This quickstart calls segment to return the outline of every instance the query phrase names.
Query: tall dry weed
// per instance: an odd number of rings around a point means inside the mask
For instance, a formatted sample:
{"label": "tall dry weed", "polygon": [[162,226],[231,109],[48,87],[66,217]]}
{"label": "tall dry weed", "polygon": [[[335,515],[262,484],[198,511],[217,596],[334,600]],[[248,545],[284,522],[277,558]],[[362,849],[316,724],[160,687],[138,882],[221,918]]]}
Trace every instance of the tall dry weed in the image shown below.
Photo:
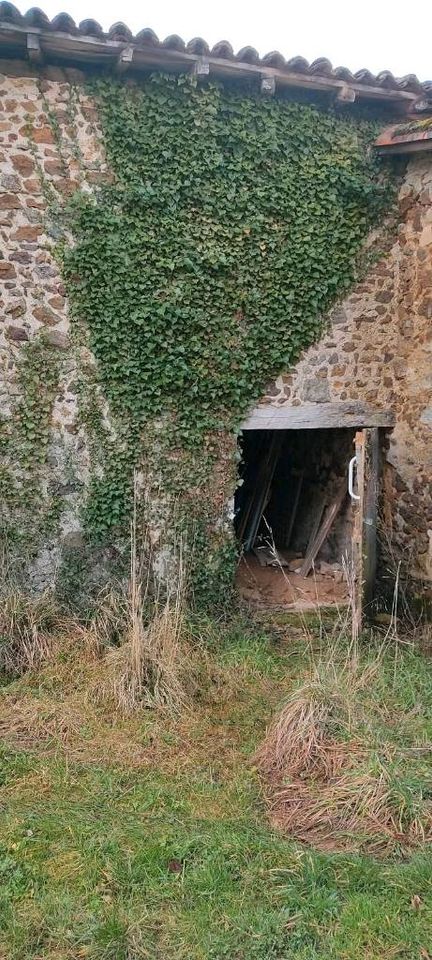
{"label": "tall dry weed", "polygon": [[[176,714],[186,707],[195,671],[195,661],[186,635],[185,614],[188,585],[188,554],[185,538],[180,534],[169,544],[170,563],[165,567],[173,572],[165,581],[154,575],[154,545],[146,529],[142,538],[145,545],[145,555],[138,542],[137,520],[138,506],[137,482],[135,485],[133,515],[131,525],[131,551],[130,578],[124,602],[121,606],[121,617],[124,630],[120,645],[108,651],[105,658],[105,676],[100,692],[101,697],[113,698],[122,712],[129,712],[139,705],[150,707],[163,707]],[[158,551],[165,550],[162,535],[158,542]]]}

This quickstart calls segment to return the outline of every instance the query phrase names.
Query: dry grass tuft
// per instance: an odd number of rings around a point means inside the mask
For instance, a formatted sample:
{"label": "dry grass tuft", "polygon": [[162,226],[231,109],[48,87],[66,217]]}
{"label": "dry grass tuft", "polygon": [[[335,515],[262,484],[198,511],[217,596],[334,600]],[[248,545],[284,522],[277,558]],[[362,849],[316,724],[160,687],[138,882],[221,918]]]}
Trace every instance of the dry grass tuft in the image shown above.
{"label": "dry grass tuft", "polygon": [[0,702],[0,737],[4,743],[19,749],[35,752],[43,756],[64,755],[69,761],[110,765],[127,769],[140,768],[150,763],[149,750],[142,742],[143,731],[141,726],[131,727],[119,722],[111,715],[104,715],[90,701],[86,690],[79,685],[76,690],[65,691],[62,683],[57,696],[51,691],[34,695],[19,681],[13,691],[6,691]]}
{"label": "dry grass tuft", "polygon": [[391,806],[391,795],[384,775],[378,779],[366,770],[361,770],[361,763],[365,758],[364,752],[351,744],[349,752],[339,744],[331,744],[324,749],[323,768],[304,779],[296,779],[277,790],[269,801],[273,823],[290,835],[323,849],[357,849],[364,846],[375,853],[388,852],[398,843],[411,843],[411,838],[399,831]]}
{"label": "dry grass tuft", "polygon": [[65,622],[60,613],[52,593],[48,591],[39,596],[30,596],[17,589],[7,588],[4,596],[0,598],[0,671],[10,677],[20,676],[26,671],[35,669],[50,656],[53,645],[53,639],[56,632],[65,628]]}
{"label": "dry grass tuft", "polygon": [[364,668],[360,668],[357,655],[349,656],[340,663],[337,647],[332,645],[326,660],[311,664],[309,679],[292,693],[279,715],[268,730],[266,738],[255,757],[258,768],[264,776],[284,775],[287,771],[291,776],[305,776],[317,766],[330,764],[331,751],[327,750],[341,730],[350,732],[352,724],[351,712],[359,693],[371,682],[379,664],[379,658]]}
{"label": "dry grass tuft", "polygon": [[261,773],[268,777],[284,776],[287,771],[293,776],[302,776],[324,758],[323,750],[326,739],[326,732],[331,718],[331,707],[329,703],[320,700],[316,695],[318,691],[315,686],[301,689],[286,703],[279,716],[269,729],[266,739],[255,756],[255,761]]}
{"label": "dry grass tuft", "polygon": [[403,801],[398,802],[392,789],[388,769],[382,763],[377,773],[370,747],[355,733],[354,710],[359,720],[361,690],[367,689],[379,667],[380,657],[362,669],[357,658],[347,660],[338,666],[332,655],[329,661],[313,667],[310,679],[293,693],[267,732],[266,738],[255,755],[255,764],[264,781],[266,799],[272,823],[287,834],[321,848],[355,850],[365,847],[375,853],[389,853],[397,847],[411,847],[432,837],[432,823],[413,819],[408,824],[404,818]]}
{"label": "dry grass tuft", "polygon": [[44,698],[23,697],[18,690],[16,697],[7,699],[7,711],[0,710],[0,737],[6,742],[17,744],[23,749],[33,749],[42,743],[50,741],[55,742],[56,747],[61,745],[65,746],[80,735],[83,722],[82,710],[65,701],[61,705]]}
{"label": "dry grass tuft", "polygon": [[167,599],[160,610],[156,611],[150,623],[146,625],[142,617],[133,620],[120,647],[107,651],[94,691],[96,699],[114,701],[122,713],[128,713],[140,705],[146,707],[164,707],[174,713],[181,712],[188,702],[188,687],[186,679],[191,662],[191,656],[184,634],[184,626],[182,612]]}

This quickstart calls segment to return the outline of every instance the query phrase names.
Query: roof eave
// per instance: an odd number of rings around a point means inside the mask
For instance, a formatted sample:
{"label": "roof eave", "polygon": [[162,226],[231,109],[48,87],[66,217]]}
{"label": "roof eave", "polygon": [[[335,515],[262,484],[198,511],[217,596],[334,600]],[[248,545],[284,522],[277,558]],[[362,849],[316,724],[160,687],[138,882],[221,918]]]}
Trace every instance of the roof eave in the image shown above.
{"label": "roof eave", "polygon": [[[408,108],[418,95],[411,91],[348,81],[331,76],[298,73],[262,64],[258,65],[236,60],[229,60],[209,55],[204,57],[192,53],[168,49],[161,46],[143,46],[132,42],[118,41],[52,31],[0,21],[0,55],[7,59],[14,57],[42,63],[56,62],[87,68],[101,66],[138,71],[152,69],[166,69],[172,72],[207,72],[214,78],[233,78],[249,80],[271,78],[277,88],[293,88],[331,94],[342,101],[353,102],[353,100],[372,101]],[[31,57],[28,50],[33,40],[38,44],[40,55]],[[204,71],[199,71],[204,62],[206,66]]]}

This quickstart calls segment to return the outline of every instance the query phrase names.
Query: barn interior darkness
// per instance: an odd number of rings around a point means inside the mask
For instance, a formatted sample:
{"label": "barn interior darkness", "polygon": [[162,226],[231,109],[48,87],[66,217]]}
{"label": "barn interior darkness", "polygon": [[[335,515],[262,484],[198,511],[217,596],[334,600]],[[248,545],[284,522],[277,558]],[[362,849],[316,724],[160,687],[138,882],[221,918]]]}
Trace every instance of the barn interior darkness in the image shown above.
{"label": "barn interior darkness", "polygon": [[[347,485],[348,465],[354,454],[354,430],[346,428],[295,430],[246,430],[240,436],[239,484],[235,496],[235,531],[243,551],[239,579],[241,588],[259,590],[270,587],[270,600],[277,599],[278,587],[285,594],[289,585],[287,601],[294,602],[299,591],[308,594],[323,579],[323,593],[331,601],[331,592],[324,588],[336,584],[335,599],[342,600],[346,587],[343,567],[351,561],[353,513]],[[320,547],[307,571],[308,562],[332,509],[334,517]]]}

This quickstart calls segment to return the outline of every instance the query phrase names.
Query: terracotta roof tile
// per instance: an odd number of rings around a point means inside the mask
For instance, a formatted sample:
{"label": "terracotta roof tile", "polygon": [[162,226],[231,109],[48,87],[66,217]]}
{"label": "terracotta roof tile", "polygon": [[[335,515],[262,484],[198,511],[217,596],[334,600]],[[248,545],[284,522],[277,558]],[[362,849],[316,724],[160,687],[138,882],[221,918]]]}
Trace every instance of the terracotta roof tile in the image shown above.
{"label": "terracotta roof tile", "polygon": [[407,145],[411,145],[420,144],[432,150],[432,144],[427,143],[432,140],[432,116],[424,118],[415,120],[415,119],[389,127],[380,134],[375,143],[378,148],[393,152],[404,152],[403,148]]}
{"label": "terracotta roof tile", "polygon": [[88,36],[93,37],[93,36],[103,38],[104,34],[103,30],[101,26],[96,20],[92,19],[87,19],[80,22],[78,30],[80,34]]}

